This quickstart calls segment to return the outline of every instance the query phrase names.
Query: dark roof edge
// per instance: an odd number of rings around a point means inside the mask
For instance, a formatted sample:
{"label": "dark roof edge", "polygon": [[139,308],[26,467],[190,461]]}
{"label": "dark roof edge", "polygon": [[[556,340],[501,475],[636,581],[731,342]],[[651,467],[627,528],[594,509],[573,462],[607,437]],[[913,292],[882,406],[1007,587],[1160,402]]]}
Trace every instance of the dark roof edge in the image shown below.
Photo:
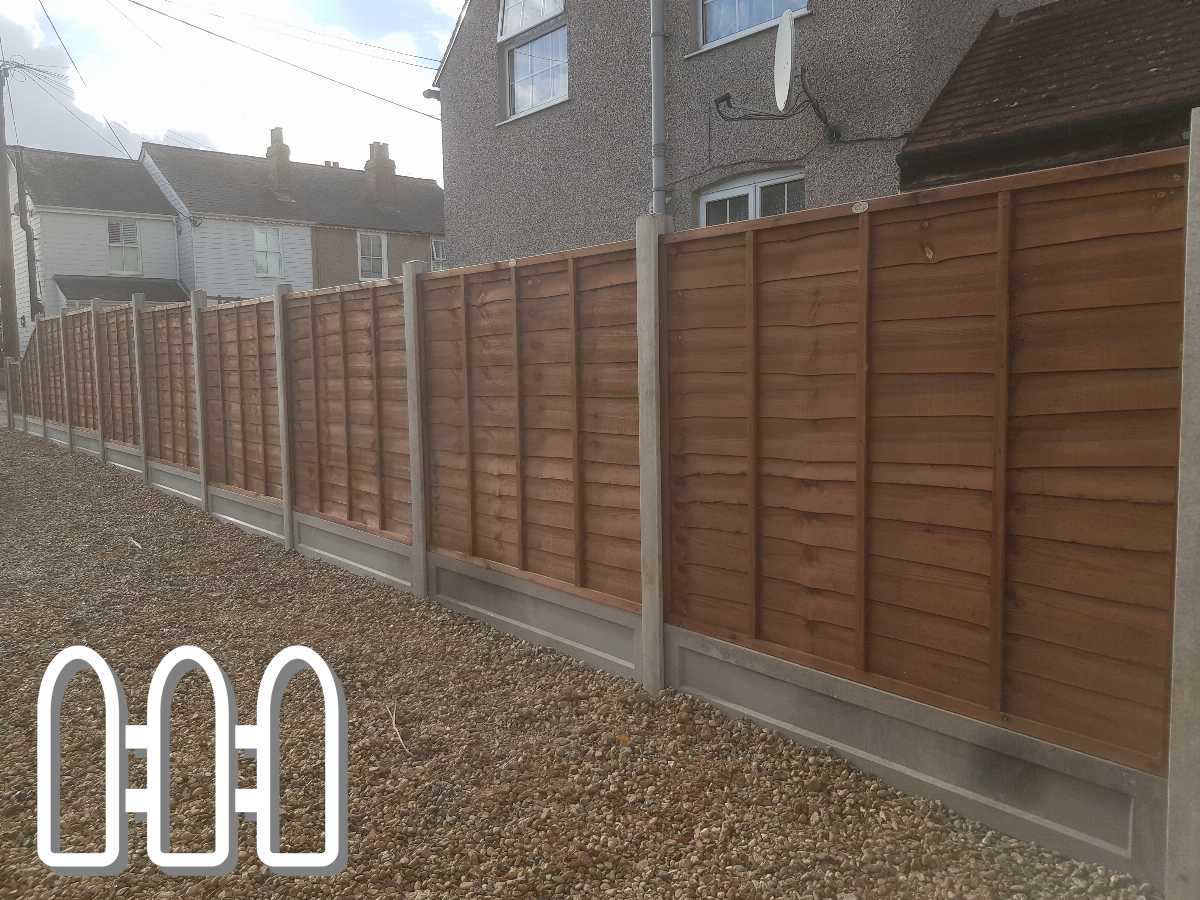
{"label": "dark roof edge", "polygon": [[1052,142],[1059,139],[1077,139],[1090,136],[1103,136],[1103,132],[1116,128],[1122,130],[1145,125],[1182,113],[1186,113],[1200,105],[1200,93],[1194,95],[1145,107],[1132,111],[1110,112],[1080,120],[1062,122],[995,135],[913,149],[905,148],[895,158],[902,171],[918,165],[925,166],[955,162],[965,156],[984,153],[994,153],[1023,148],[1031,144]]}

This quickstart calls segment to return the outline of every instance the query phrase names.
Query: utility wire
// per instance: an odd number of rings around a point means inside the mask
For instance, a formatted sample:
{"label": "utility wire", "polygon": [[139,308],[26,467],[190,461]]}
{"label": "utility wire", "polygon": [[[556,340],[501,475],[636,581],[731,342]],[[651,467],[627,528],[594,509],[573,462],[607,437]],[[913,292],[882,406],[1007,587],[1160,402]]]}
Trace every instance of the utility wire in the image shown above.
{"label": "utility wire", "polygon": [[103,134],[75,112],[55,94],[51,92],[41,77],[34,77],[33,82],[48,96],[57,103],[70,115],[90,131],[100,140],[116,152],[120,152],[122,148],[118,147]]}
{"label": "utility wire", "polygon": [[[365,58],[432,71],[436,71],[437,67],[413,61],[364,52],[347,46],[332,43],[327,40],[318,40],[287,32],[278,27],[264,29],[287,39],[330,48],[340,52],[354,54]],[[231,17],[222,13],[198,7],[189,7],[200,14],[229,22]],[[321,37],[339,39],[334,35],[330,35],[297,26],[289,26]],[[276,20],[264,19],[245,12],[234,14],[265,22],[273,22]],[[172,0],[161,0],[169,4],[187,6]],[[409,55],[416,57],[416,54],[402,54]],[[398,54],[402,51],[392,51]],[[428,59],[424,57],[417,58]]]}
{"label": "utility wire", "polygon": [[161,44],[134,20],[112,0],[106,0],[109,6],[152,43],[161,50],[165,50]]}
{"label": "utility wire", "polygon": [[[39,4],[46,19],[49,23],[59,42],[80,79],[85,88],[87,83],[74,58],[70,52],[55,23],[48,11],[43,0],[38,0]],[[106,116],[101,112],[101,117],[127,157],[131,160],[134,160],[122,139]]]}
{"label": "utility wire", "polygon": [[[406,51],[402,51],[383,45],[337,35],[308,28],[279,20],[261,16],[252,13],[234,11],[233,14],[242,17],[286,27],[314,35],[383,51],[399,56],[403,56],[428,62],[440,63],[440,58],[427,56]],[[211,10],[207,14],[222,18],[226,18],[223,14]],[[169,4],[188,6],[176,0],[163,0]],[[206,8],[194,4],[190,7],[199,10]],[[427,68],[436,70],[436,66]]]}
{"label": "utility wire", "polygon": [[[12,121],[15,141],[19,145],[21,144],[18,124],[12,97],[12,85],[8,83],[6,93]],[[0,35],[0,65],[4,65],[7,61],[7,56],[3,41],[2,35]],[[0,115],[2,115],[2,109],[0,109]]]}
{"label": "utility wire", "polygon": [[249,51],[334,84],[435,121],[441,121],[440,117],[401,103],[393,99],[380,95],[291,61],[243,43],[235,39],[147,5],[139,0],[127,0],[132,4]]}

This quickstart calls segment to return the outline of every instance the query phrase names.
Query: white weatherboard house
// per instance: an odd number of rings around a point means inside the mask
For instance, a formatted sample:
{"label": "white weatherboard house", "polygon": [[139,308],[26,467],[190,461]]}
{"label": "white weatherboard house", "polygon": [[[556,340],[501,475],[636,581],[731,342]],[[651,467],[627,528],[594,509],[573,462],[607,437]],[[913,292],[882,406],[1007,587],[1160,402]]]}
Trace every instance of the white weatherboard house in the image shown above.
{"label": "white weatherboard house", "polygon": [[135,161],[17,147],[10,149],[10,178],[18,324],[23,347],[39,311],[30,307],[34,299],[41,302],[45,316],[54,316],[93,299],[127,301],[133,292],[143,292],[150,302],[184,301],[187,295],[179,280],[176,214],[142,167]]}

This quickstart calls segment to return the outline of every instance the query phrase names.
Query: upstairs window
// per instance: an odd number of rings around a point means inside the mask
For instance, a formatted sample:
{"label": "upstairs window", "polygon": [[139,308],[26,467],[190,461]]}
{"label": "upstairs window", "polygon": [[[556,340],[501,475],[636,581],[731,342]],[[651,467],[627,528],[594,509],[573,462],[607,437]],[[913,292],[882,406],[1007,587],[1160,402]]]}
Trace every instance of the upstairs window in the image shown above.
{"label": "upstairs window", "polygon": [[501,18],[499,38],[503,40],[564,11],[563,0],[504,0]]}
{"label": "upstairs window", "polygon": [[548,104],[566,96],[568,85],[567,28],[563,26],[509,50],[509,105],[510,115],[516,115]]}
{"label": "upstairs window", "polygon": [[254,245],[255,271],[257,276],[266,277],[280,277],[282,272],[282,264],[280,244],[280,232],[278,228],[260,227],[254,227]]}
{"label": "upstairs window", "polygon": [[744,177],[724,187],[700,195],[700,210],[701,224],[706,226],[723,224],[799,211],[805,208],[804,176],[796,172],[777,172],[773,173],[760,173]]}
{"label": "upstairs window", "polygon": [[712,43],[735,34],[777,20],[786,10],[807,11],[810,0],[701,0],[702,36],[704,44]]}
{"label": "upstairs window", "polygon": [[359,244],[359,274],[360,280],[367,280],[380,279],[386,277],[386,236],[380,233],[360,232],[358,236]]}
{"label": "upstairs window", "polygon": [[447,262],[445,252],[445,242],[443,238],[432,238],[431,243],[431,271],[441,271],[447,269]]}
{"label": "upstairs window", "polygon": [[111,273],[141,273],[142,269],[137,222],[132,220],[122,219],[108,219],[109,264]]}

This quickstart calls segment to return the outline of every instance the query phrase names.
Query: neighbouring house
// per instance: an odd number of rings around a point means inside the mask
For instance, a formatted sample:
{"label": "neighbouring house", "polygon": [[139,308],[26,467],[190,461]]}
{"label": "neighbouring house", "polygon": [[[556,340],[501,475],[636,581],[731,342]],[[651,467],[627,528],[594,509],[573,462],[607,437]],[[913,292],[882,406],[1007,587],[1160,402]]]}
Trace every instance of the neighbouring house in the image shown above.
{"label": "neighbouring house", "polygon": [[[1093,131],[1085,155],[1126,152],[1180,140],[1181,111],[1194,97],[1197,0],[857,0],[661,0],[665,9],[666,206],[676,230],[893,193],[921,178],[977,177],[993,168],[968,166],[981,138],[994,140],[998,172],[1079,157],[1085,126]],[[636,216],[647,211],[651,195],[650,0],[585,3],[574,0],[467,0],[429,94],[441,100],[448,255],[458,265],[631,238]],[[796,10],[794,60],[812,99],[789,118],[727,120],[731,107],[772,111],[775,26],[783,10]],[[1019,149],[1038,125],[1047,126],[1046,144],[1020,158]],[[1121,141],[1105,143],[1115,121],[1128,132]]]}
{"label": "neighbouring house", "polygon": [[175,213],[144,169],[135,161],[21,147],[8,148],[18,324],[23,347],[38,315],[56,316],[93,298],[128,301],[134,292],[144,293],[151,302],[186,301],[187,295],[179,280]]}
{"label": "neighbouring house", "polygon": [[1186,144],[1191,109],[1200,105],[1200,0],[1059,0],[1051,5],[991,18],[901,152],[899,160],[902,190],[1122,155]]}
{"label": "neighbouring house", "polygon": [[293,162],[279,127],[274,129],[264,158],[146,143],[140,159],[177,214],[179,225],[179,267],[181,280],[190,288],[202,289],[220,301],[269,295],[276,284],[286,282],[301,290],[399,275],[402,262],[413,259],[429,260],[435,268],[442,265],[442,189],[431,179],[397,176],[386,143],[373,143],[364,170],[347,169],[329,161],[322,165]]}

